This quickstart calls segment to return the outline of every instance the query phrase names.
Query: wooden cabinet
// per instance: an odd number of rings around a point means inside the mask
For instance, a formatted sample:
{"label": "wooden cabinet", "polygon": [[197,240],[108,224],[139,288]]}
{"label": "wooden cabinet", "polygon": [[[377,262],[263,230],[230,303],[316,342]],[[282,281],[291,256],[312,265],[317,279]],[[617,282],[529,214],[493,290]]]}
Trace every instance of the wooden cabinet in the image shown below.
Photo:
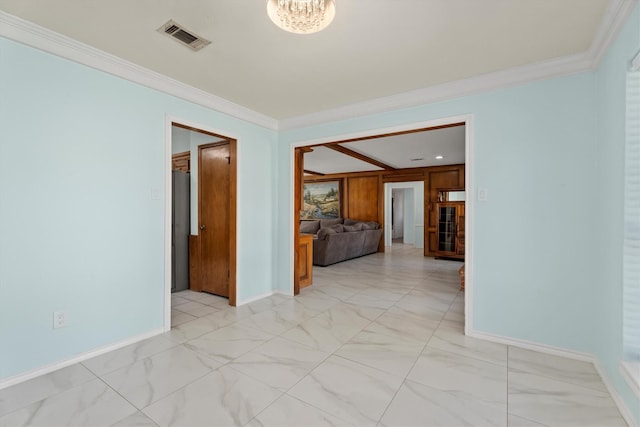
{"label": "wooden cabinet", "polygon": [[190,172],[190,151],[178,153],[172,155],[172,170],[179,170],[183,172]]}
{"label": "wooden cabinet", "polygon": [[313,249],[313,235],[309,234],[300,234],[299,239],[299,247],[298,263],[299,283],[301,289],[312,284]]}
{"label": "wooden cabinet", "polygon": [[465,252],[465,206],[462,200],[457,202],[449,202],[437,203],[436,209],[437,213],[437,231],[436,235],[437,239],[436,257],[459,259],[463,260]]}

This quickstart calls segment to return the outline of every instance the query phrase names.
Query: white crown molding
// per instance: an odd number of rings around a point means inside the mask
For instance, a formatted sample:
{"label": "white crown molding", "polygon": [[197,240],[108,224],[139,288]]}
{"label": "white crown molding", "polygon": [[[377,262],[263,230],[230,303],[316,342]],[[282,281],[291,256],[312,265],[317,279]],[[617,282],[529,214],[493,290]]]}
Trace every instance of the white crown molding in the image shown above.
{"label": "white crown molding", "polygon": [[284,119],[279,121],[279,130],[288,130],[321,124],[329,122],[350,119],[457,98],[524,84],[531,82],[585,72],[596,68],[632,12],[639,0],[614,0],[607,10],[589,49],[585,53],[562,57],[450,82],[386,97],[379,98],[314,113]]}
{"label": "white crown molding", "polygon": [[600,24],[599,28],[589,49],[586,54],[592,59],[592,67],[596,68],[617,36],[638,2],[638,0],[614,0],[610,5],[605,14]]}
{"label": "white crown molding", "polygon": [[590,47],[585,53],[568,56],[441,84],[390,96],[369,100],[315,113],[278,120],[170,78],[17,17],[0,11],[0,35],[24,44],[120,77],[272,130],[289,130],[392,111],[481,93],[524,84],[531,82],[589,71],[597,66],[633,10],[639,0],[614,0],[608,8]]}
{"label": "white crown molding", "polygon": [[4,37],[41,50],[70,60],[168,94],[272,130],[277,130],[278,126],[277,120],[191,86],[80,42],[0,10],[0,36]]}
{"label": "white crown molding", "polygon": [[403,93],[375,99],[301,116],[280,120],[279,125],[279,130],[287,130],[305,127],[335,121],[349,119],[437,102],[519,85],[535,81],[587,71],[591,69],[591,60],[584,54],[579,54],[513,68],[455,81]]}

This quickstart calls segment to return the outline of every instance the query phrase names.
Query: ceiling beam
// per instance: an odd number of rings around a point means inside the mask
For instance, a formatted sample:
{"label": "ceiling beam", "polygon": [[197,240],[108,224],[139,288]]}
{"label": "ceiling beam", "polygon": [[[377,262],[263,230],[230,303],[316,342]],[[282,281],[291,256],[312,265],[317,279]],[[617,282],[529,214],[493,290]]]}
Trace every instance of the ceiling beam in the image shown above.
{"label": "ceiling beam", "polygon": [[324,176],[325,174],[320,172],[312,171],[313,170],[304,169],[303,172],[308,174],[313,175]]}
{"label": "ceiling beam", "polygon": [[354,151],[348,148],[342,146],[336,143],[331,144],[327,144],[326,147],[357,159],[371,164],[386,170],[392,171],[397,169],[389,165],[360,153]]}

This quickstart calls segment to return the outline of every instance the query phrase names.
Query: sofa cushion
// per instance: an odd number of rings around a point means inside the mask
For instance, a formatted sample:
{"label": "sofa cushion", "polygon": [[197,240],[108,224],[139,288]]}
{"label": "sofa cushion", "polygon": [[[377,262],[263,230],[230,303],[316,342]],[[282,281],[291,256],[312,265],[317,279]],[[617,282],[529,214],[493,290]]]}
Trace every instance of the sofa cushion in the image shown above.
{"label": "sofa cushion", "polygon": [[361,223],[362,229],[363,230],[372,230],[377,229],[377,223],[365,222],[366,223]]}
{"label": "sofa cushion", "polygon": [[335,229],[327,227],[323,227],[325,228],[321,228],[318,232],[318,238],[319,240],[323,240],[325,239],[327,235],[334,234],[338,233],[337,232]]}
{"label": "sofa cushion", "polygon": [[301,220],[300,225],[300,233],[316,234],[320,228],[320,220]]}
{"label": "sofa cushion", "polygon": [[335,219],[320,219],[320,228],[327,227],[328,227],[335,224],[342,224],[343,222],[343,218],[337,218]]}
{"label": "sofa cushion", "polygon": [[355,224],[358,223],[362,222],[362,221],[349,218],[348,218],[344,220],[344,225],[348,225],[350,226]]}
{"label": "sofa cushion", "polygon": [[326,227],[334,230],[338,233],[341,233],[346,230],[344,230],[344,226],[341,224],[334,224],[332,225],[328,227]]}
{"label": "sofa cushion", "polygon": [[343,225],[344,230],[345,232],[349,232],[362,231],[363,229],[363,223],[356,223],[352,225]]}
{"label": "sofa cushion", "polygon": [[368,226],[372,228],[369,229],[378,229],[380,228],[380,224],[374,221],[369,221],[371,222],[367,222]]}

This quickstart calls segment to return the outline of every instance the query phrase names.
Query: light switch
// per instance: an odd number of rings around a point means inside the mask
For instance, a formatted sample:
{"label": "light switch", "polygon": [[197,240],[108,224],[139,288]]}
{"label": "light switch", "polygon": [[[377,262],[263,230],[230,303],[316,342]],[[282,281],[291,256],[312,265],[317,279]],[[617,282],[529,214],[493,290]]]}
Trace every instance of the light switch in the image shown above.
{"label": "light switch", "polygon": [[486,189],[479,189],[478,192],[478,201],[484,202],[488,200],[488,190]]}
{"label": "light switch", "polygon": [[161,198],[161,192],[159,188],[157,187],[152,187],[151,190],[151,196],[152,200],[160,200]]}

